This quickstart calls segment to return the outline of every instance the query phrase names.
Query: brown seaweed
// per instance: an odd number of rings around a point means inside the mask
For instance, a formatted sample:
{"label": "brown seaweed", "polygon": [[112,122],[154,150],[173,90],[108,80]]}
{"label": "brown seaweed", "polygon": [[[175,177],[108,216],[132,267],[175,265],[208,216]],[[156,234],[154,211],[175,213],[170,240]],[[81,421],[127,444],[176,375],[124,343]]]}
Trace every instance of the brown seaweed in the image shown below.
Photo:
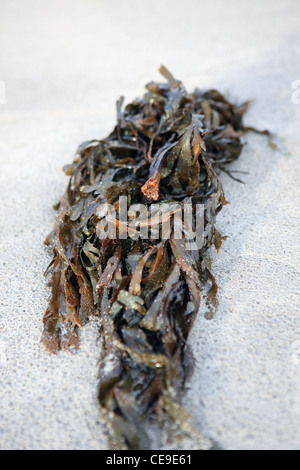
{"label": "brown seaweed", "polygon": [[[117,125],[107,138],[83,143],[78,149],[74,162],[63,169],[70,178],[66,191],[59,204],[55,227],[45,242],[52,251],[53,261],[47,272],[51,277],[51,298],[44,319],[42,342],[46,350],[56,354],[60,349],[79,348],[78,329],[94,315],[99,319],[102,344],[98,398],[101,409],[106,413],[106,422],[113,445],[118,448],[145,449],[151,447],[148,426],[151,421],[162,426],[169,421],[173,421],[182,435],[193,435],[200,447],[210,447],[202,442],[181,405],[181,400],[191,363],[187,347],[188,337],[203,298],[207,304],[210,317],[217,306],[217,284],[208,264],[209,251],[213,245],[219,252],[224,238],[215,227],[215,217],[226,203],[219,172],[225,171],[232,176],[226,165],[239,157],[243,146],[242,136],[246,130],[242,122],[248,103],[236,106],[216,90],[187,92],[181,82],[176,79],[162,66],[160,72],[168,80],[164,83],[148,83],[144,96],[123,107],[124,99],[117,101]],[[188,250],[189,232],[185,223],[181,227],[182,239],[174,237],[174,223],[168,237],[162,237],[159,230],[164,222],[173,221],[183,212],[186,202],[194,209],[191,225],[195,225],[197,203],[203,207],[203,231],[200,245]],[[175,207],[149,219],[149,211],[162,206],[163,201]],[[128,208],[141,204],[147,212],[140,217]],[[124,208],[129,211],[129,220],[124,220],[122,212]],[[112,236],[107,229],[112,222],[116,231]],[[147,237],[140,237],[143,229],[151,230]],[[121,196],[125,202],[122,210],[118,204]]]}

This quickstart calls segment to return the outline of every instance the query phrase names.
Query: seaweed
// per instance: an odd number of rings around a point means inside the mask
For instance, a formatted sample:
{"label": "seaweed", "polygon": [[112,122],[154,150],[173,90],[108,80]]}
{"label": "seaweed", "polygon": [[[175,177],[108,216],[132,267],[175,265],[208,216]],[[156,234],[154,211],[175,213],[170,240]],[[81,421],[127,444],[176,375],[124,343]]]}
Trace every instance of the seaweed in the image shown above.
{"label": "seaweed", "polygon": [[[209,448],[211,443],[193,428],[191,419],[181,405],[184,386],[192,370],[192,360],[186,343],[203,298],[207,305],[208,317],[212,317],[217,307],[217,284],[210,268],[209,253],[213,245],[219,252],[224,239],[215,226],[216,215],[227,204],[220,178],[221,171],[235,178],[226,165],[238,158],[243,147],[243,134],[250,129],[243,126],[243,116],[250,104],[234,105],[216,90],[187,92],[181,81],[175,79],[164,66],[160,70],[167,82],[147,84],[145,95],[124,106],[123,96],[117,101],[117,125],[106,139],[85,142],[79,147],[73,163],[63,169],[70,178],[66,191],[57,207],[55,227],[45,240],[54,257],[46,273],[51,277],[51,298],[43,320],[42,345],[48,351],[56,354],[60,349],[79,348],[79,330],[93,315],[99,320],[101,341],[98,401],[105,418],[112,446],[121,449],[146,449],[151,447],[150,424],[157,423],[159,428],[171,423],[180,435],[192,435],[200,448]],[[196,221],[202,219],[203,230],[195,236]],[[190,208],[190,218],[186,217],[186,208]],[[162,231],[163,225],[168,225],[168,230]]]}

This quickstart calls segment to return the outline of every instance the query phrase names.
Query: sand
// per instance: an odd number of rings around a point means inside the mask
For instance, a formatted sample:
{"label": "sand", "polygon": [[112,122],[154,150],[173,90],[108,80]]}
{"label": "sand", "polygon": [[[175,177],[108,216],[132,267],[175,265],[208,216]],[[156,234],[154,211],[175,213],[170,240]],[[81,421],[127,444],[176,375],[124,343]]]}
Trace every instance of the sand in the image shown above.
{"label": "sand", "polygon": [[158,68],[163,63],[190,89],[216,87],[238,103],[250,99],[254,101],[246,117],[246,124],[269,129],[277,135],[278,150],[272,150],[266,138],[248,133],[241,158],[232,167],[246,172],[244,186],[223,175],[224,187],[229,204],[218,217],[218,229],[229,236],[219,254],[212,253],[214,271],[220,287],[218,312],[214,319],[207,321],[202,312],[195,323],[189,342],[195,358],[195,371],[187,387],[184,403],[198,429],[213,438],[225,449],[300,449],[300,291],[299,182],[300,108],[292,85],[300,76],[300,43],[299,24],[300,4],[298,0],[210,1],[138,1],[54,0],[50,2],[12,0],[1,6],[0,31],[0,332],[0,448],[10,450],[109,449],[96,403],[99,349],[97,323],[92,321],[81,332],[81,349],[77,352],[63,352],[51,357],[41,349],[42,316],[50,296],[42,277],[50,258],[42,242],[52,226],[55,213],[52,207],[63,193],[68,180],[61,170],[64,164],[71,162],[77,147],[84,140],[106,137],[115,123],[115,101],[122,93],[127,102],[143,93],[145,82],[159,79]]}

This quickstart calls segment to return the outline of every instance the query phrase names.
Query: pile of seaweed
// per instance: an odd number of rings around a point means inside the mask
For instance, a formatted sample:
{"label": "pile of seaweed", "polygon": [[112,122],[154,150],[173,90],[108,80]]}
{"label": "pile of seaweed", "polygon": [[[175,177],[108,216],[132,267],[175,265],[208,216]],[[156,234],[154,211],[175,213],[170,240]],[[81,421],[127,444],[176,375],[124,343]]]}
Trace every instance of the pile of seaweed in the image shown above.
{"label": "pile of seaweed", "polygon": [[[185,383],[191,371],[187,339],[203,298],[211,313],[216,306],[217,285],[208,262],[209,249],[213,246],[219,251],[223,238],[215,226],[216,215],[226,203],[219,174],[224,171],[232,176],[226,165],[239,157],[243,146],[242,136],[246,130],[241,122],[249,103],[235,106],[216,90],[187,92],[181,82],[175,79],[164,66],[160,70],[167,82],[147,84],[144,96],[123,107],[124,99],[117,101],[117,123],[112,133],[105,139],[86,142],[79,147],[74,162],[63,169],[70,178],[66,191],[59,204],[54,228],[45,241],[53,253],[53,259],[46,272],[51,278],[51,298],[44,317],[43,346],[53,354],[61,349],[79,347],[78,330],[94,315],[100,322],[101,352],[98,398],[101,409],[105,411],[108,428],[113,445],[118,448],[145,449],[151,446],[148,430],[149,419],[162,425],[170,420],[177,425],[183,435],[194,432],[181,403]],[[195,207],[200,204],[203,208],[204,227],[202,245],[197,249],[187,249],[189,230],[182,224],[182,239],[175,238],[172,229],[168,238],[157,236],[163,218],[138,218],[130,237],[121,236],[127,225],[121,219],[119,197],[125,198],[127,209],[140,203],[150,211],[166,202],[176,204],[176,211],[182,210],[186,202]],[[103,229],[112,219],[116,227],[116,237],[103,236]],[[142,226],[149,228],[156,228],[156,236],[151,232],[148,238],[138,236]],[[175,210],[165,213],[165,220],[174,218]],[[131,228],[135,218],[134,213],[131,218]]]}

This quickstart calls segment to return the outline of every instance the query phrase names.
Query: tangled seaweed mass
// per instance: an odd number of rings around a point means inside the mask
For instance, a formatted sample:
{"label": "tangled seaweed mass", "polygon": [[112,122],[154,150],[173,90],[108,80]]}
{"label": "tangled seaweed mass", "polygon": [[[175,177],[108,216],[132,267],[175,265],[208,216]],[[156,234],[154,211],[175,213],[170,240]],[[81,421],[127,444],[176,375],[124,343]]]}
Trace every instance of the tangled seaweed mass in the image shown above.
{"label": "tangled seaweed mass", "polygon": [[[152,445],[147,423],[155,422],[162,426],[171,421],[182,435],[195,432],[181,404],[183,388],[191,371],[191,361],[186,344],[188,336],[199,309],[201,298],[205,302],[210,316],[216,307],[217,284],[210,270],[209,251],[212,245],[219,251],[223,238],[215,226],[216,215],[226,203],[219,175],[223,170],[232,176],[226,165],[239,157],[243,146],[242,137],[247,130],[241,122],[249,103],[236,106],[215,90],[187,92],[181,82],[175,79],[164,66],[160,70],[167,83],[148,83],[144,96],[123,107],[123,97],[117,103],[117,125],[107,138],[83,143],[79,148],[74,162],[63,169],[70,178],[66,191],[59,204],[54,229],[44,241],[54,255],[46,274],[51,276],[51,298],[45,314],[42,341],[44,348],[52,353],[79,346],[78,330],[94,315],[100,323],[101,351],[98,397],[100,409],[104,412],[112,445],[120,449],[147,449]],[[163,221],[174,221],[187,203],[194,209],[191,223],[194,228],[198,207],[203,207],[203,223],[202,244],[191,250],[187,248],[190,231],[185,221],[181,224],[181,237],[174,237],[174,223],[167,238],[158,235]],[[177,209],[159,213],[161,217],[137,217],[129,208],[141,203],[149,212],[167,202]],[[115,236],[102,236],[109,221],[114,221],[116,229]],[[120,196],[129,211],[129,221],[123,221],[120,211]],[[152,230],[148,237],[137,236],[142,227]],[[122,236],[128,227],[130,220],[132,233],[126,237]]]}

